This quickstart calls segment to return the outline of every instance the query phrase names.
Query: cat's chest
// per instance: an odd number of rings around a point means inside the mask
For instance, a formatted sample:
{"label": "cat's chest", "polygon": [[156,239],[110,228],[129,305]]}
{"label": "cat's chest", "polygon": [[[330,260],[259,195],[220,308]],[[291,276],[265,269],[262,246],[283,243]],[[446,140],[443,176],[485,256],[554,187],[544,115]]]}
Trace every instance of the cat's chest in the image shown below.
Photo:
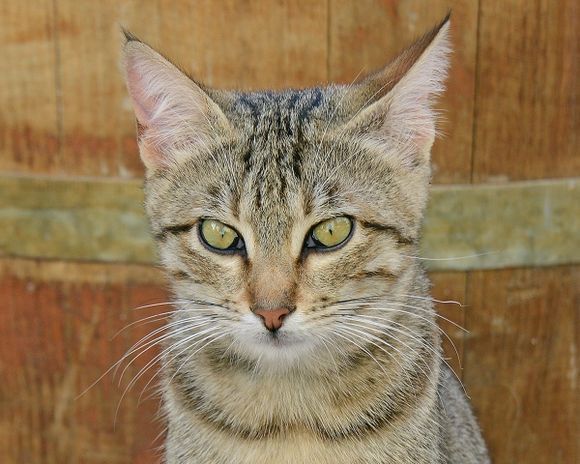
{"label": "cat's chest", "polygon": [[[393,462],[399,464],[437,464],[440,458],[437,447],[423,437],[412,439],[397,434],[378,432],[368,436],[355,439],[337,440],[322,440],[307,432],[297,433],[278,439],[258,439],[248,440],[221,435],[198,424],[186,437],[182,436],[169,439],[167,460],[168,464],[269,464],[274,462],[281,464],[381,464]],[[191,446],[186,450],[182,447],[183,442]]]}
{"label": "cat's chest", "polygon": [[[420,413],[408,415],[403,412],[398,416],[389,416],[388,411],[383,411],[370,421],[365,422],[361,415],[364,411],[360,404],[352,404],[352,410],[346,405],[330,404],[324,394],[317,397],[324,400],[316,405],[312,398],[302,393],[302,405],[294,404],[294,408],[271,408],[268,415],[268,400],[272,399],[267,395],[256,405],[234,397],[227,405],[205,404],[194,407],[190,403],[187,408],[172,394],[168,399],[167,408],[172,409],[168,447],[168,463],[225,464],[295,463],[323,464],[362,463],[367,464],[393,462],[401,464],[412,463],[438,463],[438,452],[433,428],[428,427],[429,419]],[[277,401],[288,400],[288,395],[281,394]],[[175,459],[171,460],[171,453],[175,453]],[[188,443],[188,448],[183,448],[183,443]],[[227,412],[220,408],[226,406]]]}
{"label": "cat's chest", "polygon": [[[393,462],[399,464],[433,464],[439,462],[439,451],[423,438],[409,440],[402,437],[379,433],[357,439],[324,441],[307,433],[300,433],[280,439],[271,440],[265,439],[250,440],[234,439],[206,430],[201,425],[187,438],[181,437],[174,440],[182,446],[171,446],[171,437],[169,444],[176,456],[167,455],[167,464],[220,464],[265,464],[275,462],[281,464],[381,464]],[[185,450],[182,443],[187,443],[189,448]]]}
{"label": "cat's chest", "polygon": [[331,440],[350,434],[357,434],[371,424],[404,415],[408,412],[393,402],[389,393],[395,390],[386,380],[380,387],[368,381],[368,372],[364,369],[351,371],[348,376],[341,376],[334,372],[334,377],[320,378],[289,376],[282,378],[262,377],[230,372],[217,372],[212,369],[205,369],[201,363],[187,371],[181,371],[174,376],[167,402],[170,412],[182,412],[233,436],[248,439],[257,437],[275,439],[288,434],[305,435]]}

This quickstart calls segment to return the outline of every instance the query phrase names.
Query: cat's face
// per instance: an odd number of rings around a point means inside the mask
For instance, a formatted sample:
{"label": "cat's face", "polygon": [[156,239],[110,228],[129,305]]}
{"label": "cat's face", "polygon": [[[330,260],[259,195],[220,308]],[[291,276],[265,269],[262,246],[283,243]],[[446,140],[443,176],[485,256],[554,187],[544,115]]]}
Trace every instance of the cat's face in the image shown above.
{"label": "cat's face", "polygon": [[434,119],[430,106],[431,97],[440,91],[445,68],[447,24],[421,39],[384,70],[356,84],[301,91],[245,93],[204,90],[144,44],[131,39],[125,47],[126,77],[138,120],[141,155],[147,167],[146,206],[163,263],[168,270],[178,302],[173,319],[175,338],[188,353],[203,348],[208,341],[237,356],[279,367],[320,360],[346,340],[356,347],[357,333],[357,313],[376,318],[377,325],[397,319],[397,313],[380,311],[386,302],[394,302],[408,289],[429,180],[429,152],[434,136]]}

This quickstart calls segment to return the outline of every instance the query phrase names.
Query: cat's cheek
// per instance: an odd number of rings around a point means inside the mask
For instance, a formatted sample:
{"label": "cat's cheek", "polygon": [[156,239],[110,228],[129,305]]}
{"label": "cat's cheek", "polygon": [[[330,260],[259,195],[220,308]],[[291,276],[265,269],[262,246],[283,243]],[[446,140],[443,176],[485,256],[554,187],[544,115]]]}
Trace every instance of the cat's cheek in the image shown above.
{"label": "cat's cheek", "polygon": [[374,273],[378,275],[381,274],[386,277],[390,276],[394,278],[399,275],[405,265],[406,255],[401,253],[403,252],[395,247],[391,248],[385,247],[382,252],[366,263],[364,271],[372,274]]}

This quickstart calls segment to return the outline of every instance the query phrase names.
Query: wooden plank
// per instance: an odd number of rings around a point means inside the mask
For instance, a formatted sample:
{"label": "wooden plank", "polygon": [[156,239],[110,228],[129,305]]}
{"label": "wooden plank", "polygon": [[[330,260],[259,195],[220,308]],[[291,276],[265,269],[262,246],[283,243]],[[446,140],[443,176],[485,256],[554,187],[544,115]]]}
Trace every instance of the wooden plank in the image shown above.
{"label": "wooden plank", "polygon": [[[3,185],[0,201],[2,208],[4,229],[1,236],[2,243],[12,242],[21,251],[14,254],[22,256],[70,259],[75,256],[79,259],[108,261],[153,262],[155,255],[142,209],[142,194],[139,182],[124,183],[107,181],[91,182],[56,181],[45,179],[12,178],[10,182]],[[0,245],[4,255],[10,254],[8,245]]]}
{"label": "wooden plank", "polygon": [[159,5],[159,35],[163,48],[195,76],[209,85],[224,88],[249,89],[316,86],[327,81],[327,0],[314,2],[307,0],[283,0],[274,2],[229,0],[217,2],[208,0],[192,3],[188,1],[177,2],[160,0]]}
{"label": "wooden plank", "polygon": [[433,151],[434,182],[439,183],[464,183],[470,181],[475,77],[478,2],[447,1],[439,0],[426,2],[418,0],[405,0],[390,2],[375,0],[350,1],[346,0],[330,0],[330,62],[330,79],[349,83],[360,73],[372,71],[384,65],[413,40],[431,28],[444,17],[448,10],[452,9],[452,40],[455,51],[453,55],[447,92],[438,106],[443,111],[440,127],[443,137],[436,141]]}
{"label": "wooden plank", "polygon": [[578,3],[574,0],[551,1],[547,0],[483,0],[481,4],[479,59],[476,95],[476,134],[474,158],[474,181],[485,182],[574,176],[580,174],[580,157],[578,153],[578,136],[580,129],[578,98],[578,64],[580,60],[579,45]]}
{"label": "wooden plank", "polygon": [[580,415],[578,399],[578,367],[577,363],[580,296],[580,268],[576,266],[545,269],[525,269],[473,272],[470,276],[468,300],[471,308],[467,314],[467,326],[471,333],[465,340],[466,359],[464,377],[496,463],[565,464],[578,462],[578,419]]}
{"label": "wooden plank", "polygon": [[0,29],[0,116],[0,171],[50,171],[59,163],[59,131],[57,114],[58,84],[56,71],[57,61],[55,46],[55,21],[52,1],[42,0],[34,3],[9,1],[0,3],[0,15],[2,22]]}
{"label": "wooden plank", "polygon": [[56,0],[59,29],[60,72],[62,85],[62,127],[63,133],[62,162],[58,173],[69,175],[134,177],[142,175],[143,171],[139,158],[135,138],[134,115],[125,88],[119,66],[122,41],[120,25],[129,27],[135,23],[153,26],[151,35],[155,37],[155,18],[158,10],[153,2],[141,2],[134,0],[95,2],[80,2],[73,0]]}
{"label": "wooden plank", "polygon": [[[421,257],[408,257],[423,260],[430,270],[461,270],[531,265],[549,265],[580,262],[580,179],[519,183],[496,186],[440,186],[433,188],[431,201],[427,211]],[[85,180],[76,182],[64,180],[0,176],[0,255],[59,259],[149,263],[157,261],[142,208],[142,193],[139,181],[110,181]]]}
{"label": "wooden plank", "polygon": [[[139,383],[122,398],[124,384],[119,388],[108,375],[79,397],[81,393],[117,360],[129,346],[153,326],[132,328],[115,338],[111,338],[119,329],[144,315],[130,309],[136,305],[166,299],[158,274],[139,266],[112,266],[48,263],[14,260],[0,260],[0,294],[5,303],[0,316],[0,374],[3,380],[0,386],[0,462],[11,464],[22,463],[72,464],[80,462],[139,463],[158,462],[154,439],[159,434],[161,425],[155,422],[157,399],[138,404],[138,398],[147,378]],[[149,353],[147,359],[140,359],[126,373],[130,380],[153,354]]]}
{"label": "wooden plank", "polygon": [[541,266],[580,262],[580,236],[577,232],[580,228],[580,180],[566,179],[561,181],[544,181],[513,183],[503,185],[438,187],[433,189],[425,221],[425,232],[422,244],[423,256],[431,269],[453,269],[457,270],[482,269],[522,266]]}

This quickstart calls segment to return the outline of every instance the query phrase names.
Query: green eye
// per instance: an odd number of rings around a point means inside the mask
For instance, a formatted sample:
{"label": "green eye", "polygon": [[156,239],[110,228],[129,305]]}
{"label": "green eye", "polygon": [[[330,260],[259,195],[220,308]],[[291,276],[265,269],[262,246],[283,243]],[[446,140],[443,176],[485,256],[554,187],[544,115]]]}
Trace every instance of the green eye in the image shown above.
{"label": "green eye", "polygon": [[307,239],[306,246],[308,248],[315,248],[322,249],[335,247],[343,243],[349,239],[352,231],[353,225],[352,220],[347,217],[343,216],[330,219],[317,224],[311,231]]}
{"label": "green eye", "polygon": [[200,235],[204,243],[212,250],[220,252],[231,252],[244,249],[244,244],[239,235],[235,230],[219,221],[211,219],[204,219],[200,225]]}

